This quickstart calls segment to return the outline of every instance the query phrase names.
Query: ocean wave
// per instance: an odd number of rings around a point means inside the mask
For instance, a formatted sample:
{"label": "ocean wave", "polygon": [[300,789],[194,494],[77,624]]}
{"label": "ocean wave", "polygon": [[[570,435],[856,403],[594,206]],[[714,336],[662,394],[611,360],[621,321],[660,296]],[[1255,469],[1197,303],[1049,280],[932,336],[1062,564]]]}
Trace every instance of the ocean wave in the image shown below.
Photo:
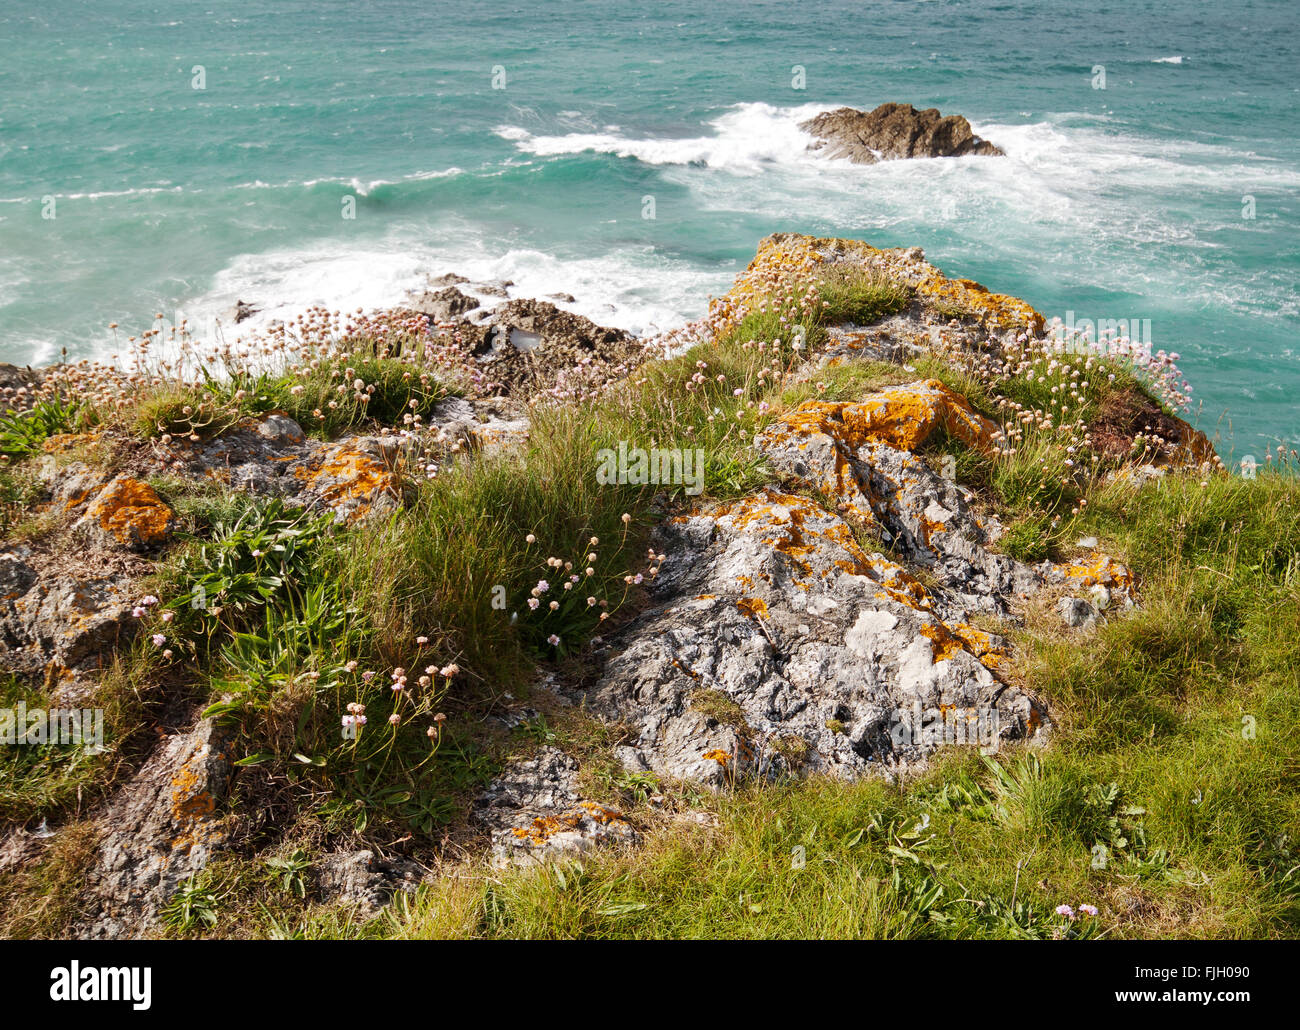
{"label": "ocean wave", "polygon": [[1184,58],[1181,54],[1163,57],[1153,58],[1150,63],[1167,64],[1180,65],[1184,63]]}
{"label": "ocean wave", "polygon": [[[652,247],[626,247],[591,258],[563,256],[528,247],[515,247],[492,255],[473,228],[464,226],[441,242],[432,243],[401,235],[360,247],[343,242],[239,256],[215,276],[210,289],[181,305],[176,317],[186,317],[202,342],[217,335],[215,320],[241,299],[259,309],[258,314],[239,324],[237,334],[248,335],[278,320],[288,321],[315,305],[338,311],[379,310],[401,305],[412,291],[423,289],[429,277],[455,271],[476,283],[511,280],[510,298],[542,298],[561,293],[575,297],[573,302],[554,301],[558,306],[604,324],[644,335],[674,328],[702,314],[707,296],[727,288],[739,268],[704,273],[692,263],[659,255]],[[501,301],[479,293],[485,309]],[[226,325],[221,331],[227,340],[236,330]],[[475,294],[470,284],[461,288]]]}
{"label": "ocean wave", "polygon": [[503,125],[494,130],[500,138],[513,142],[522,151],[539,156],[553,156],[591,152],[635,159],[649,165],[673,165],[721,168],[744,174],[760,173],[766,165],[798,163],[813,158],[805,152],[811,138],[798,127],[799,123],[835,106],[815,103],[788,109],[757,102],[738,104],[708,123],[712,134],[689,137],[627,137],[611,126],[600,132],[580,132],[563,135],[536,135],[519,126]]}

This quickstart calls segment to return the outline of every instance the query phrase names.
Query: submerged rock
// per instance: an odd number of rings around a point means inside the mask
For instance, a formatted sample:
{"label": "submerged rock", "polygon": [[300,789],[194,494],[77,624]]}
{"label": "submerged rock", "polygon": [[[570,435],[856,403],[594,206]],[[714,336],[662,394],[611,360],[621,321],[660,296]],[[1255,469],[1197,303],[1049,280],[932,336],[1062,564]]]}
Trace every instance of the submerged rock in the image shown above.
{"label": "submerged rock", "polygon": [[226,321],[236,325],[258,314],[261,310],[241,300],[237,300],[233,306],[223,312],[222,318]]}
{"label": "submerged rock", "polygon": [[808,148],[831,158],[846,158],[854,163],[871,164],[886,160],[976,155],[993,156],[1005,154],[998,146],[976,136],[966,118],[959,115],[944,116],[935,108],[919,111],[910,105],[886,102],[868,113],[848,106],[823,113],[800,124],[800,128],[817,138]]}

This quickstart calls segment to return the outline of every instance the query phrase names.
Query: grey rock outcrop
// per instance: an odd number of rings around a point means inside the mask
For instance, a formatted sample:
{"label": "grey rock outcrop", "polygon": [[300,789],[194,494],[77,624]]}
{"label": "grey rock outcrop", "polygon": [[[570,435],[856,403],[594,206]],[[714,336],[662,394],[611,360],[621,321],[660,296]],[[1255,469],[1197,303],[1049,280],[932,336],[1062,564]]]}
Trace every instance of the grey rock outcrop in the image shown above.
{"label": "grey rock outcrop", "polygon": [[212,720],[201,720],[191,731],[166,737],[135,776],[111,800],[97,821],[103,829],[95,861],[87,876],[92,911],[84,935],[93,938],[142,937],[183,881],[204,868],[227,837],[219,807],[228,790],[233,766],[225,735]]}
{"label": "grey rock outcrop", "polygon": [[85,577],[71,574],[43,573],[36,556],[24,547],[0,554],[0,668],[29,676],[53,675],[56,680],[70,671],[86,672],[98,667],[111,653],[115,645],[133,634],[131,583],[126,576],[113,575]]}
{"label": "grey rock outcrop", "polygon": [[374,918],[391,902],[397,893],[414,891],[423,880],[424,872],[416,863],[401,859],[385,860],[378,858],[371,850],[326,855],[316,866],[318,888],[323,899],[351,906],[363,920]]}
{"label": "grey rock outcrop", "polygon": [[492,841],[491,861],[496,867],[531,866],[558,859],[576,857],[602,845],[635,842],[637,833],[619,811],[580,798],[577,762],[554,747],[545,747],[536,757],[512,762],[473,803],[473,819],[486,830]]}
{"label": "grey rock outcrop", "polygon": [[480,303],[477,299],[464,293],[451,285],[435,291],[426,291],[412,298],[408,306],[412,310],[428,316],[433,323],[450,322],[479,307]]}

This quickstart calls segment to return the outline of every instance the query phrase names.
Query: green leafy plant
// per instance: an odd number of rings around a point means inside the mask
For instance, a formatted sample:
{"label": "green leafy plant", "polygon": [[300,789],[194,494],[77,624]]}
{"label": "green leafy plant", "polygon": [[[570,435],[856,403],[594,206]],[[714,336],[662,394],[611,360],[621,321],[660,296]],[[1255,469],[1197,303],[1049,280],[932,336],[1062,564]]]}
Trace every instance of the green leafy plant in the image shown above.
{"label": "green leafy plant", "polygon": [[0,417],[0,454],[12,459],[21,459],[39,453],[45,440],[54,435],[75,431],[81,424],[85,414],[82,404],[56,396],[51,399],[38,400],[31,408],[21,411],[9,411]]}
{"label": "green leafy plant", "polygon": [[182,933],[204,927],[211,928],[217,925],[220,898],[217,892],[207,884],[205,878],[196,873],[179,886],[176,892],[161,912],[164,922],[171,928]]}

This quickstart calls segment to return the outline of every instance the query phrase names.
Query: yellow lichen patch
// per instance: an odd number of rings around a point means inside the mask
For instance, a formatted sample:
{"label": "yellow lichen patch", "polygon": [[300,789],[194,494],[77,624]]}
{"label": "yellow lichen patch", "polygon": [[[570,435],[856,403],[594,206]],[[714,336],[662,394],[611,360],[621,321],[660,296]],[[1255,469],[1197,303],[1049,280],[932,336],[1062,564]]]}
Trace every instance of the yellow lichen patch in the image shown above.
{"label": "yellow lichen patch", "polygon": [[[858,403],[810,401],[804,403],[763,431],[770,440],[779,441],[784,437],[826,435],[851,450],[873,442],[909,452],[917,450],[941,427],[972,448],[988,453],[994,448],[999,425],[974,410],[966,400],[941,382],[933,379],[893,387],[874,393]],[[843,470],[836,468],[837,482],[832,483],[837,495],[844,493]]]}
{"label": "yellow lichen patch", "polygon": [[1022,300],[1008,295],[992,293],[979,283],[968,279],[949,279],[936,270],[918,284],[917,292],[923,299],[944,309],[958,309],[980,319],[990,328],[1005,329],[1026,328],[1037,334],[1042,333],[1045,323],[1043,316]]}
{"label": "yellow lichen patch", "polygon": [[174,519],[174,513],[148,484],[128,477],[119,477],[108,484],[96,497],[88,509],[87,517],[96,521],[102,529],[122,544],[151,546],[159,544],[166,538]]}
{"label": "yellow lichen patch", "polygon": [[1065,576],[1079,581],[1078,585],[1085,588],[1100,585],[1131,596],[1135,584],[1131,570],[1104,554],[1098,553],[1087,559],[1077,559],[1061,567]]}
{"label": "yellow lichen patch", "polygon": [[709,760],[715,761],[721,765],[726,766],[730,764],[733,756],[728,752],[714,748],[703,753],[702,757]]}
{"label": "yellow lichen patch", "polygon": [[70,494],[64,505],[66,511],[71,511],[79,507],[97,492],[98,487],[75,491]]}
{"label": "yellow lichen patch", "polygon": [[586,810],[589,816],[599,823],[606,824],[625,822],[621,812],[606,808],[594,802],[586,801],[579,803],[579,807]]}
{"label": "yellow lichen patch", "polygon": [[951,631],[944,623],[937,621],[933,623],[923,623],[920,627],[920,633],[930,641],[933,655],[934,662],[949,660],[965,648],[962,640]]}
{"label": "yellow lichen patch", "polygon": [[331,452],[319,465],[302,467],[293,471],[297,478],[306,481],[322,502],[331,507],[350,501],[361,502],[350,517],[355,519],[382,493],[398,494],[399,482],[397,476],[377,458],[350,444],[344,444]]}
{"label": "yellow lichen patch", "polygon": [[922,542],[928,546],[934,533],[945,531],[947,527],[942,521],[934,520],[927,517],[923,512],[917,515],[918,526]]}
{"label": "yellow lichen patch", "polygon": [[81,447],[93,444],[100,439],[101,433],[60,433],[49,436],[42,444],[42,449],[48,454],[65,453]]}
{"label": "yellow lichen patch", "polygon": [[171,843],[173,848],[187,852],[196,845],[205,843],[209,835],[203,832],[202,826],[215,815],[216,803],[211,793],[206,789],[205,782],[194,767],[194,763],[202,760],[194,755],[174,776],[170,785],[170,804],[172,821],[179,827],[181,832]]}
{"label": "yellow lichen patch", "polygon": [[516,839],[523,840],[534,846],[541,846],[558,833],[579,829],[584,818],[590,818],[602,826],[619,825],[628,825],[620,812],[605,808],[593,802],[580,802],[578,806],[560,814],[535,818],[527,827],[512,828],[511,833]]}
{"label": "yellow lichen patch", "polygon": [[755,597],[753,598],[741,598],[736,603],[738,609],[746,616],[764,619],[768,617],[769,613],[766,603],[760,598]]}
{"label": "yellow lichen patch", "polygon": [[711,300],[710,314],[720,320],[719,333],[724,333],[738,322],[736,315],[765,300],[773,278],[788,282],[796,282],[809,277],[822,259],[815,248],[816,240],[811,237],[790,236],[779,239],[769,238],[762,241],[754,257],[744,272],[739,275],[732,287],[723,297]]}
{"label": "yellow lichen patch", "polygon": [[924,585],[900,566],[885,559],[872,557],[869,562],[872,573],[885,590],[876,596],[894,600],[918,611],[932,611],[933,601]]}
{"label": "yellow lichen patch", "polygon": [[994,644],[990,634],[964,623],[952,627],[953,633],[967,650],[989,669],[996,670],[1006,656],[1004,650]]}
{"label": "yellow lichen patch", "polygon": [[[830,520],[826,514],[807,498],[766,490],[716,509],[714,519],[730,521],[737,530],[758,533],[765,544],[787,557],[801,576],[811,576],[813,572],[809,559],[821,553],[826,543],[836,544],[847,551],[854,565],[853,571],[864,574],[869,567],[867,559],[847,525],[838,520]],[[829,575],[832,564],[828,562],[821,575]]]}

